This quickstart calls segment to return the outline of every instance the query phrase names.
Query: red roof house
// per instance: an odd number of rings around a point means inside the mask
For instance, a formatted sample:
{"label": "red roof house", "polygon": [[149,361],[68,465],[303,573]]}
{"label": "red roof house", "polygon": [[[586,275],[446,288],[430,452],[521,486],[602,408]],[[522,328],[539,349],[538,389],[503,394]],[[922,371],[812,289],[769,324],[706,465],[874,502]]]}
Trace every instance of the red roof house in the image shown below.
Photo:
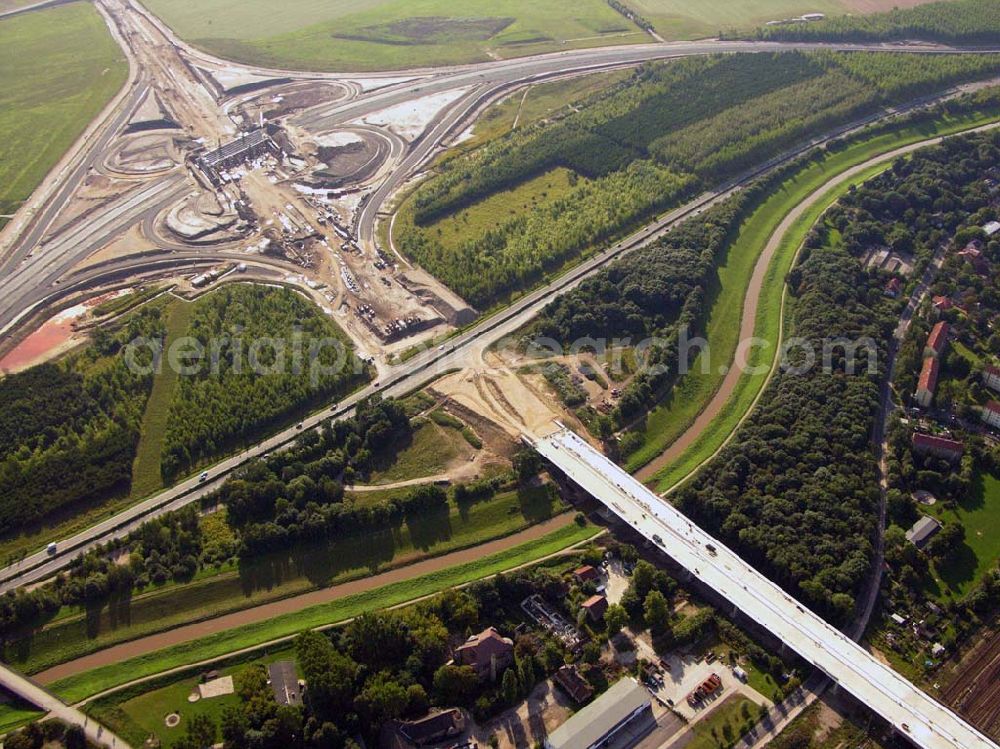
{"label": "red roof house", "polygon": [[939,374],[940,363],[938,359],[933,357],[928,357],[923,360],[923,364],[914,398],[919,405],[925,408],[929,406],[933,398]]}
{"label": "red roof house", "polygon": [[919,433],[914,433],[911,442],[913,448],[917,453],[930,454],[951,461],[955,461],[961,457],[964,451],[964,442],[937,436]]}
{"label": "red roof house", "polygon": [[602,619],[608,607],[608,601],[605,595],[597,594],[589,598],[583,603],[581,607],[586,610],[591,620],[596,622]]}
{"label": "red roof house", "polygon": [[934,325],[928,337],[925,348],[924,355],[937,357],[943,352],[946,345],[950,327],[948,323],[944,321],[940,321]]}

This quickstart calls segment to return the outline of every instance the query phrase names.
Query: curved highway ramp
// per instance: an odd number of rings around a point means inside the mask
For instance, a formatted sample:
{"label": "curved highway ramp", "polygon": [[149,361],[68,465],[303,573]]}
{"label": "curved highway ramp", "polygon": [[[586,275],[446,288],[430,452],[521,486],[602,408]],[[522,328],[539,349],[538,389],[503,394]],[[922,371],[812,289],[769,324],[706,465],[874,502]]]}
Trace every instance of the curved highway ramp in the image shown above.
{"label": "curved highway ramp", "polygon": [[568,429],[563,428],[547,437],[530,440],[537,452],[704,583],[774,635],[889,723],[900,733],[922,749],[997,749],[997,745],[953,712],[878,660],[848,637],[794,599],[710,535],[701,530],[663,498],[659,497]]}

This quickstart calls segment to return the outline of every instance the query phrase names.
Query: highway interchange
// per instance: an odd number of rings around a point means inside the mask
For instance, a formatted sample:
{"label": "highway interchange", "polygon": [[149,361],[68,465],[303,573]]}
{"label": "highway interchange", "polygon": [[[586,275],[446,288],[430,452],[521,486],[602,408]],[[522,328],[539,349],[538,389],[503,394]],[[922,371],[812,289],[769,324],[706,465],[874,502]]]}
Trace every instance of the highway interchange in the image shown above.
{"label": "highway interchange", "polygon": [[[124,275],[164,274],[236,257],[230,249],[209,249],[125,258],[82,271],[79,263],[122,232],[156,214],[190,188],[190,178],[182,167],[140,183],[104,208],[83,230],[62,231],[57,222],[87,175],[109,152],[128,120],[151,88],[190,79],[192,64],[206,69],[241,68],[189,48],[139,5],[99,0],[98,5],[128,52],[132,71],[128,86],[104,115],[0,238],[0,333],[10,334],[27,313],[71,293],[96,290]],[[582,50],[482,64],[367,75],[368,87],[351,82],[358,77],[269,70],[244,72],[262,77],[341,82],[349,92],[348,98],[305,109],[289,118],[296,127],[327,133],[391,106],[448,91],[462,91],[395,159],[358,214],[355,231],[363,248],[374,245],[376,220],[402,185],[434,158],[443,143],[467,126],[485,103],[510,90],[537,81],[574,72],[609,69],[651,60],[716,52],[765,51],[812,45],[701,42],[639,45]],[[45,579],[67,565],[80,552],[125,533],[151,517],[195,501],[216,488],[228,473],[258,456],[280,447],[325,419],[349,415],[357,401],[375,392],[399,396],[425,384],[442,372],[478,359],[486,348],[520,328],[555,296],[566,292],[613,259],[654,239],[675,223],[723,199],[762,171],[757,169],[678,208],[490,318],[450,338],[444,349],[430,348],[401,365],[383,367],[379,381],[332,407],[214,466],[208,483],[192,477],[69,539],[60,539],[55,556],[41,551],[0,572],[0,591]],[[925,714],[915,712],[909,721],[885,716],[922,746],[994,746],[990,743],[938,743],[941,735],[928,727]],[[144,66],[154,48],[169,43],[173,57],[163,55],[156,71]],[[191,111],[204,111],[207,90],[190,95]],[[225,102],[218,102],[218,109],[203,116],[222,121]],[[950,53],[946,48],[892,48]],[[753,607],[733,590],[729,600]],[[385,86],[371,88],[371,80],[385,79]],[[838,45],[837,49],[869,49],[858,45]],[[280,266],[277,262],[257,258],[256,262]],[[185,70],[170,70],[171,59]],[[842,134],[840,129],[817,142]],[[771,630],[780,637],[780,622]]]}

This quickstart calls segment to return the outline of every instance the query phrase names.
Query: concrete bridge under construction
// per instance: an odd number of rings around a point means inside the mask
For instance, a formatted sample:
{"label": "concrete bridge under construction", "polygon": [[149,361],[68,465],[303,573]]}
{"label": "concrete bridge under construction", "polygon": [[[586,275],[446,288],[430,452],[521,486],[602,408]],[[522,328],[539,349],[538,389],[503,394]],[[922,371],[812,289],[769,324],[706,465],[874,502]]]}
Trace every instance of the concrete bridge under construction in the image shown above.
{"label": "concrete bridge under construction", "polygon": [[997,749],[997,745],[950,709],[942,705],[807,608],[740,558],[737,554],[697,526],[663,498],[654,493],[567,428],[546,436],[527,440],[548,461],[706,585],[767,630],[922,749]]}

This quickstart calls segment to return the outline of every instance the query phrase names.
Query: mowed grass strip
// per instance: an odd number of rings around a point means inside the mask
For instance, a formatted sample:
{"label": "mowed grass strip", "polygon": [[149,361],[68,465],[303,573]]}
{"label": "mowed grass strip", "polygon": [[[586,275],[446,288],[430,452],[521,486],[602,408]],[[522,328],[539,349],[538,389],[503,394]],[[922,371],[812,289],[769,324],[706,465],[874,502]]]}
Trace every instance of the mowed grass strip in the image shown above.
{"label": "mowed grass strip", "polygon": [[[178,371],[164,360],[162,371],[156,375],[140,428],[140,436],[133,465],[131,495],[133,499],[140,499],[164,487],[160,468],[163,437],[166,431],[170,408],[179,378]],[[172,298],[165,308],[166,320],[166,333],[163,350],[168,352],[173,342],[186,333],[194,310],[194,305],[178,298]]]}
{"label": "mowed grass strip", "polygon": [[433,557],[455,552],[508,536],[560,514],[566,507],[544,487],[503,493],[468,507],[451,506],[447,514],[411,518],[397,527],[349,537],[333,543],[304,546],[291,551],[200,571],[192,582],[166,584],[125,601],[90,610],[64,607],[53,621],[23,640],[6,645],[3,659],[23,671],[34,673],[108,647],[195,622],[258,606],[325,587],[347,583]]}
{"label": "mowed grass strip", "polygon": [[235,14],[230,0],[152,0],[146,5],[186,40],[221,56],[252,64],[314,70],[361,71],[478,62],[585,46],[650,41],[648,36],[601,0],[552,0],[542,3],[531,0],[467,0],[460,4],[438,0],[288,0],[277,14],[269,0],[244,0]]}
{"label": "mowed grass strip", "polygon": [[[768,240],[788,213],[803,200],[836,176],[859,164],[900,147],[938,136],[957,133],[997,120],[1000,110],[988,109],[960,116],[943,116],[937,120],[898,128],[855,143],[840,151],[826,153],[820,161],[812,162],[784,182],[745,222],[719,270],[706,328],[713,366],[706,374],[701,374],[702,354],[698,355],[665,403],[653,409],[646,420],[643,444],[627,458],[626,467],[633,473],[658,456],[686,431],[716,393],[726,375],[718,369],[720,364],[732,365],[736,351],[744,296],[758,258]],[[716,438],[703,435],[673,464],[681,468],[668,467],[656,475],[657,489],[666,491],[714,452],[746,411],[756,394],[741,386],[727,405],[711,428]],[[755,335],[775,340],[785,273],[777,273],[782,258],[788,262],[795,251],[786,244],[775,255],[758,303],[758,320]],[[751,365],[772,360],[774,347],[766,351],[752,348],[748,361]],[[765,377],[743,377],[756,380],[758,390]],[[762,315],[772,322],[761,326]]]}
{"label": "mowed grass strip", "polygon": [[768,347],[753,347],[746,356],[748,370],[739,380],[735,389],[716,419],[676,461],[655,475],[656,489],[661,492],[671,489],[698,469],[700,465],[722,446],[750,410],[768,379],[778,351],[779,330],[782,326],[782,302],[786,277],[808,232],[825,211],[852,187],[865,181],[888,168],[887,163],[874,166],[828,191],[792,224],[775,254],[764,281],[764,286],[755,317],[754,336],[770,342]]}
{"label": "mowed grass strip", "polygon": [[331,626],[369,611],[393,606],[526,564],[591,538],[599,532],[599,528],[572,523],[541,538],[477,560],[442,570],[280,616],[270,620],[214,634],[119,663],[112,664],[49,684],[49,690],[70,703],[76,703],[98,693],[146,676],[261,645],[279,638],[292,636],[307,629]]}
{"label": "mowed grass strip", "polygon": [[[78,137],[124,84],[128,71],[124,56],[92,4],[81,2],[23,14],[0,21],[0,80],[3,84],[0,88],[0,216],[12,214],[28,197]],[[0,229],[8,221],[0,217]]]}

